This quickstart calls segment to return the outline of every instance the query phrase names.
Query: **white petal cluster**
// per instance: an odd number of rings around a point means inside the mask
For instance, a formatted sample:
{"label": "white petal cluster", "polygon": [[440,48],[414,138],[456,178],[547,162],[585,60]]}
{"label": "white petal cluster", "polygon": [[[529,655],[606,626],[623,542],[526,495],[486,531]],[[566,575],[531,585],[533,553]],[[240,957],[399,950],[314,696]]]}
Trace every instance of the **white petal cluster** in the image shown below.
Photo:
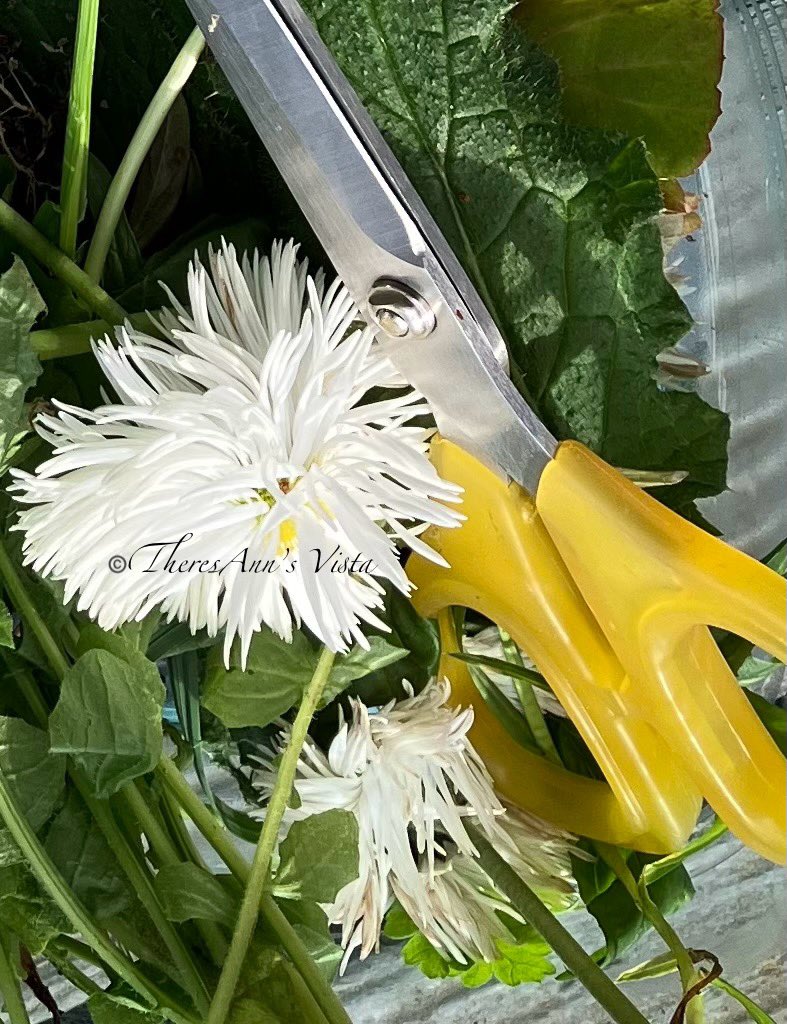
{"label": "white petal cluster", "polygon": [[246,255],[239,261],[231,244],[211,254],[207,270],[196,258],[188,274],[188,309],[169,296],[173,307],[157,323],[158,337],[126,326],[94,345],[95,354],[119,401],[89,411],[60,404],[57,414],[40,416],[36,428],[55,450],[33,475],[17,471],[12,490],[24,508],[19,517],[26,560],[41,574],[64,581],[67,601],[78,594],[78,606],[108,629],[143,616],[154,608],[213,634],[226,626],[226,650],[239,635],[244,657],[253,633],[265,623],[286,639],[301,622],[337,652],[363,640],[362,623],[376,623],[384,579],[406,593],[410,587],[398,557],[397,541],[436,558],[417,536],[425,524],[455,525],[461,517],[444,503],[457,501],[458,489],[440,480],[427,458],[429,432],[408,422],[428,411],[419,395],[400,389],[373,400],[368,391],[391,381],[393,367],[375,351],[372,332],[356,325],[357,309],[339,280],[326,289],[321,275],[311,278],[293,243],[275,245],[269,259]]}
{"label": "white petal cluster", "polygon": [[[343,721],[326,754],[309,739],[301,752],[296,782],[298,806],[285,812],[284,826],[334,807],[352,811],[359,823],[359,878],[342,889],[327,912],[330,922],[341,925],[345,964],[356,947],[362,959],[378,947],[383,918],[393,899],[397,899],[421,932],[440,950],[461,963],[496,959],[496,939],[512,940],[503,919],[520,919],[473,858],[478,854],[464,825],[470,819],[529,884],[550,895],[553,906],[569,905],[574,897],[569,856],[571,837],[540,823],[506,811],[494,791],[492,781],[467,736],[473,719],[473,708],[459,709],[447,705],[450,692],[448,683],[431,682],[419,695],[388,704],[373,714],[361,701],[352,701],[352,721]],[[276,782],[276,756],[286,745],[288,733],[285,728],[276,747],[261,759],[251,778],[264,803]]]}

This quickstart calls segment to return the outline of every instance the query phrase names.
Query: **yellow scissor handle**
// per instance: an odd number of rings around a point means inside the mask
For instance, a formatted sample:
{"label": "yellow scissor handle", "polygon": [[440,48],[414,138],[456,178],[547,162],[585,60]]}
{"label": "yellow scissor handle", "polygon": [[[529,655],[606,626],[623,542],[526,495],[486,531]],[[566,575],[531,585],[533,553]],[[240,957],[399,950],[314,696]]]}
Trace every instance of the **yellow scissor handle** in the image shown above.
{"label": "yellow scissor handle", "polygon": [[671,753],[579,593],[527,494],[517,484],[508,485],[457,446],[438,438],[433,441],[432,458],[441,476],[463,486],[466,521],[459,529],[430,529],[424,539],[444,556],[451,569],[440,568],[413,554],[408,563],[408,574],[418,588],[413,599],[421,613],[433,617],[453,605],[472,607],[503,627],[534,660],[589,745],[609,784],[581,777],[526,751],[510,737],[477,694],[465,665],[449,656],[457,647],[449,615],[440,616],[443,650],[440,672],[451,680],[454,703],[476,707],[472,739],[505,799],[572,832],[653,852],[667,852],[682,846],[694,826],[701,803],[700,794]]}
{"label": "yellow scissor handle", "polygon": [[739,633],[784,662],[787,585],[778,574],[676,515],[639,489],[580,444],[565,441],[543,473],[536,498],[537,509],[566,566],[635,686],[637,703],[667,743],[696,787],[737,837],[764,856],[781,863],[785,858],[785,758],[754,712],[712,638],[708,625]]}

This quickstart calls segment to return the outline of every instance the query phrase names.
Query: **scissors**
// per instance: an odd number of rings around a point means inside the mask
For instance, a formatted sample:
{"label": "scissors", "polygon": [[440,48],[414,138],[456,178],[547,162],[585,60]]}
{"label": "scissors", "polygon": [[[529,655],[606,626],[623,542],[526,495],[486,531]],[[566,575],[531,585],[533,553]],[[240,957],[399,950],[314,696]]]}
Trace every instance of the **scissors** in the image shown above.
{"label": "scissors", "polygon": [[[505,344],[491,316],[397,161],[296,0],[188,0],[189,6],[248,116],[337,270],[396,368],[430,402],[439,432],[431,456],[441,475],[463,486],[466,521],[459,529],[431,529],[424,537],[450,564],[444,569],[413,555],[406,565],[421,613],[439,618],[442,643],[441,671],[452,681],[454,702],[476,704],[472,739],[504,799],[576,833],[651,852],[679,850],[695,826],[703,797],[737,836],[763,856],[781,862],[785,856],[785,758],[753,711],[711,635],[709,625],[741,635],[785,661],[785,582],[778,574],[675,515],[575,441],[557,442],[510,382]],[[457,605],[475,609],[504,628],[535,662],[594,755],[604,779],[585,778],[526,750],[512,739],[481,700],[463,663],[449,656],[459,646],[449,609]]]}

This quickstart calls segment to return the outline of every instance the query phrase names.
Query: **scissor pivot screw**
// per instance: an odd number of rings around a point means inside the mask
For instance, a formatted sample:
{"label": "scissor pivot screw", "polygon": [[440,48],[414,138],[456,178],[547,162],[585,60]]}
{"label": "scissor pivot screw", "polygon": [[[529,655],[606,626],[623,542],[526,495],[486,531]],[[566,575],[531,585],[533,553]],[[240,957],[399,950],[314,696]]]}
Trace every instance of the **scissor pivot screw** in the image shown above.
{"label": "scissor pivot screw", "polygon": [[378,280],[374,285],[368,299],[369,315],[378,328],[389,337],[400,339],[410,338],[415,339],[426,338],[434,329],[436,325],[435,315],[428,303],[419,293],[402,282],[392,279],[383,278]]}

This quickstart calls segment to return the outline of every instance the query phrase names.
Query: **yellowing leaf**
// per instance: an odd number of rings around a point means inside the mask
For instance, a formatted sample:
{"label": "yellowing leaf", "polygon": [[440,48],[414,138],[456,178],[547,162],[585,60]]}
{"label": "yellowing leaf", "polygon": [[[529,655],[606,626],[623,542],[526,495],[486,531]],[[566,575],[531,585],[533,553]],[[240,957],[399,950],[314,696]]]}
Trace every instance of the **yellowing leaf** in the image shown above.
{"label": "yellowing leaf", "polygon": [[645,139],[652,166],[662,178],[688,175],[700,164],[710,149],[709,133],[720,112],[719,80],[722,60],[722,21],[716,0],[614,0],[522,0],[516,15],[528,35],[559,61],[564,110],[568,119],[579,125],[619,131]]}

